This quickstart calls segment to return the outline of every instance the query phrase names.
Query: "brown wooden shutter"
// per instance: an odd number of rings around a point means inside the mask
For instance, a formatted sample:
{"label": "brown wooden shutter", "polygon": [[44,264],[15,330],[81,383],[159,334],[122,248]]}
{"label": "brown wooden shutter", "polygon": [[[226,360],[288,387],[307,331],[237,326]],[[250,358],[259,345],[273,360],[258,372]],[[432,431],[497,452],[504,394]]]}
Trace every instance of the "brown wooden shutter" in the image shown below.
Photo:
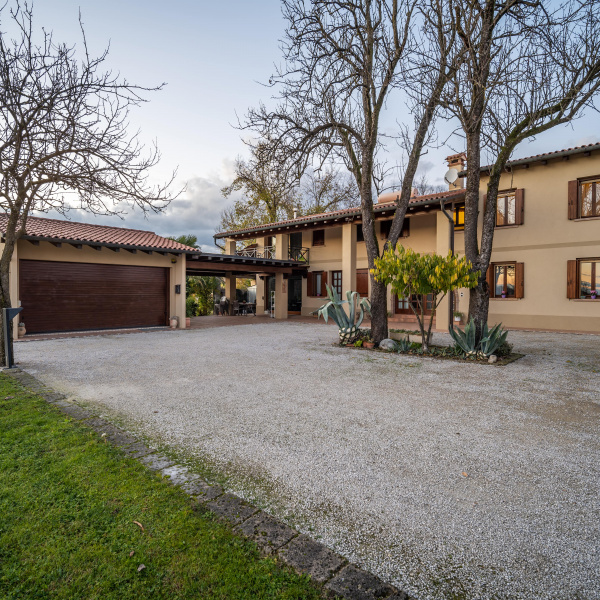
{"label": "brown wooden shutter", "polygon": [[573,180],[568,182],[568,219],[573,220],[578,218],[578,198],[579,184],[577,180]]}
{"label": "brown wooden shutter", "polygon": [[307,283],[307,296],[310,297],[314,296],[314,290],[313,292],[314,282],[314,273],[310,272],[309,274],[308,272]]}
{"label": "brown wooden shutter", "polygon": [[327,281],[327,272],[323,270],[321,277],[321,296],[327,296],[327,291],[326,287]]}
{"label": "brown wooden shutter", "polygon": [[567,299],[577,299],[579,296],[577,266],[577,260],[567,260]]}
{"label": "brown wooden shutter", "polygon": [[515,298],[524,298],[524,263],[516,263],[515,274]]}
{"label": "brown wooden shutter", "polygon": [[486,275],[486,280],[489,287],[489,291],[490,297],[494,297],[495,293],[494,284],[494,269],[493,264],[490,264],[487,270]]}
{"label": "brown wooden shutter", "polygon": [[517,189],[515,192],[515,225],[524,225],[524,189]]}

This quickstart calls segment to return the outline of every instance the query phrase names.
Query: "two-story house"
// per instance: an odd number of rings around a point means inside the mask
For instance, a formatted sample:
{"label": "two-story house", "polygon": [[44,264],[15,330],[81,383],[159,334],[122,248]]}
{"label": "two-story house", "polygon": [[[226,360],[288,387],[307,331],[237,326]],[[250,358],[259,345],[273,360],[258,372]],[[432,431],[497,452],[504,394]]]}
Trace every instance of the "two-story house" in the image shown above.
{"label": "two-story house", "polygon": [[[510,161],[500,183],[492,259],[487,275],[491,290],[490,322],[503,322],[506,327],[551,330],[600,332],[600,143]],[[327,282],[341,293],[351,288],[368,297],[370,283],[365,245],[363,241],[360,208],[302,217],[249,229],[218,233],[214,238],[226,240],[228,254],[244,254],[242,247],[245,240],[256,240],[253,255],[294,261],[297,268],[273,275],[257,273],[257,313],[274,308],[275,318],[286,318],[290,313],[308,315],[323,304]],[[447,192],[411,198],[400,242],[419,252],[447,253],[451,245],[451,215],[453,223],[454,249],[459,254],[464,254],[464,169],[466,156],[459,154],[448,157],[448,165],[460,170],[459,178]],[[381,245],[386,239],[395,210],[395,192],[381,195],[375,207],[376,231]],[[389,292],[388,309],[392,319],[411,322],[410,298],[396,298]],[[447,329],[451,317],[446,299],[437,310],[436,329]],[[466,313],[468,309],[468,290],[458,290],[454,299],[454,309]],[[480,177],[480,225],[489,170],[483,166]],[[228,276],[227,290],[235,290],[235,276]]]}

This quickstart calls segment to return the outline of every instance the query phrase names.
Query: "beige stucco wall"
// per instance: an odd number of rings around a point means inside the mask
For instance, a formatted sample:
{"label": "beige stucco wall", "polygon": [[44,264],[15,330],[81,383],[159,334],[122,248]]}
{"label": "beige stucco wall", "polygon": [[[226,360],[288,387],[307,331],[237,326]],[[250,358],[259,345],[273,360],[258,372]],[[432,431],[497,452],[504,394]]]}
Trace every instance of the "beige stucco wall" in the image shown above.
{"label": "beige stucco wall", "polygon": [[[516,227],[495,229],[492,262],[515,261],[524,263],[524,299],[490,299],[490,322],[501,322],[508,327],[600,332],[600,300],[567,300],[567,261],[580,258],[600,257],[600,219],[581,219],[572,221],[568,219],[568,181],[600,174],[600,153],[594,152],[591,156],[577,155],[568,160],[556,159],[549,161],[547,165],[532,163],[529,168],[518,167],[502,176],[500,189],[524,188],[524,224]],[[481,181],[481,209],[488,178],[484,176]],[[464,248],[464,242],[456,247]]]}
{"label": "beige stucco wall", "polygon": [[[310,271],[324,271],[343,270],[342,288],[344,292],[349,289],[355,289],[355,280],[348,282],[348,273],[355,273],[357,269],[368,269],[368,263],[365,242],[355,242],[355,258],[352,254],[351,240],[356,238],[356,224],[347,223],[336,227],[325,228],[325,242],[323,246],[312,247],[312,231],[303,231],[303,246],[310,248]],[[410,216],[410,235],[400,240],[405,246],[410,247],[418,252],[433,252],[437,251],[436,213],[427,213]],[[302,314],[307,315],[319,308],[324,302],[324,298],[307,296],[307,281],[303,279],[303,291]],[[394,300],[392,293],[388,290],[388,310],[393,312]],[[379,221],[375,226],[381,248],[386,240],[381,237]],[[349,228],[353,228],[352,235],[348,234],[344,241],[343,232],[344,227],[348,233]],[[330,274],[327,281],[331,283]],[[371,284],[369,279],[369,293]]]}
{"label": "beige stucco wall", "polygon": [[[59,249],[48,242],[42,242],[36,246],[25,240],[19,240],[15,249],[11,263],[10,284],[12,306],[20,306],[18,272],[18,260],[23,259],[68,262],[158,267],[168,267],[170,272],[170,287],[169,316],[178,316],[181,329],[185,327],[185,286],[186,260],[185,256],[162,255],[155,253],[150,255],[140,252],[133,254],[122,249],[118,253],[103,247],[100,252],[84,245],[80,250],[68,244],[63,244]],[[181,294],[175,294],[175,288],[177,284],[181,285]],[[15,337],[17,332],[15,327]]]}

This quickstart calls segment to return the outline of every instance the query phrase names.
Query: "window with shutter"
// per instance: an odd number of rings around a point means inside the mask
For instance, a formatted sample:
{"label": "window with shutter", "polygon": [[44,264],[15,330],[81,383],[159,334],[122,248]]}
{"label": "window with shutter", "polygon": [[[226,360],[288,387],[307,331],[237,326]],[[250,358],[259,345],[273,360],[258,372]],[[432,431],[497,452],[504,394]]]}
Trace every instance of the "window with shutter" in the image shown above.
{"label": "window with shutter", "polygon": [[490,298],[524,298],[524,263],[518,263],[512,262],[510,263],[491,263],[486,276],[490,290]]}
{"label": "window with shutter", "polygon": [[524,225],[524,189],[516,189],[515,196],[515,204],[516,208],[515,213],[515,225]]}
{"label": "window with shutter", "polygon": [[600,175],[568,182],[568,217],[570,220],[600,217]]}
{"label": "window with shutter", "polygon": [[323,229],[319,229],[321,230],[313,230],[312,245],[313,246],[323,246],[324,244],[325,237],[325,233]]}
{"label": "window with shutter", "polygon": [[387,239],[389,237],[390,229],[391,231],[392,220],[386,220],[384,221],[380,221],[380,234],[383,239]]}
{"label": "window with shutter", "polygon": [[369,278],[368,269],[357,269],[356,274],[356,290],[360,295],[362,297],[368,297],[369,290],[368,289],[368,282]]}
{"label": "window with shutter", "polygon": [[521,199],[521,211],[523,204],[523,190],[508,190],[510,191],[499,192],[497,197],[496,218],[495,227],[512,226],[520,224],[520,217],[517,216],[517,194]]}
{"label": "window with shutter", "polygon": [[585,258],[587,259],[569,260],[567,266],[567,297],[570,299],[585,299],[600,300],[600,258]]}

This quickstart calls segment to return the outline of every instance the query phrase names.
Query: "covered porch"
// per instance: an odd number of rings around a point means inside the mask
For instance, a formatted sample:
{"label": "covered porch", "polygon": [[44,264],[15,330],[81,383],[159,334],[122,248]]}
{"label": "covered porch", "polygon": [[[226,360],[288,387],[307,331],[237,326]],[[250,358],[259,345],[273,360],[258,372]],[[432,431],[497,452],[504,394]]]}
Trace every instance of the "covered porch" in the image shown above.
{"label": "covered porch", "polygon": [[267,313],[276,319],[288,319],[290,301],[297,296],[298,283],[307,277],[308,266],[305,262],[289,259],[239,255],[234,250],[229,254],[212,254],[202,253],[188,256],[186,264],[186,276],[216,276],[224,279],[226,304],[226,314],[233,316],[236,297],[237,278],[251,278],[256,280],[256,302],[242,309],[236,306],[235,313],[239,314],[263,316]]}

